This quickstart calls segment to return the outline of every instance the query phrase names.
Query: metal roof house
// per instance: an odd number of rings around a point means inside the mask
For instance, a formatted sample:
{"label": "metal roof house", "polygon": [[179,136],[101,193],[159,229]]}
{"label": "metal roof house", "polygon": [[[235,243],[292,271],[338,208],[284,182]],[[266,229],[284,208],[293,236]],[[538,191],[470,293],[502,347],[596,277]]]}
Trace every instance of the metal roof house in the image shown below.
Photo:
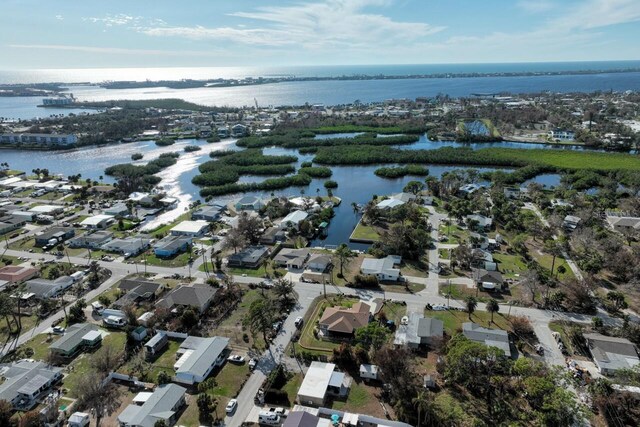
{"label": "metal roof house", "polygon": [[95,324],[83,323],[73,325],[69,327],[63,336],[49,346],[49,349],[52,354],[58,355],[67,359],[71,359],[80,352],[86,349],[91,349],[99,346],[102,340],[102,335]]}
{"label": "metal roof house", "polygon": [[114,239],[108,242],[100,248],[106,251],[118,253],[123,255],[128,254],[134,256],[140,253],[149,248],[150,244],[150,239],[148,239],[137,237],[129,237],[122,239]]}
{"label": "metal roof house", "polygon": [[226,359],[226,349],[229,343],[229,338],[217,337],[201,338],[198,340],[191,340],[195,343],[194,348],[185,350],[174,365],[176,381],[187,384],[194,384],[202,382],[207,378],[214,368],[222,366]]}
{"label": "metal roof house", "polygon": [[184,285],[180,285],[169,292],[162,299],[158,301],[157,306],[172,309],[179,307],[191,307],[195,308],[201,313],[207,310],[213,299],[217,291],[217,289],[207,285],[195,284],[192,286]]}
{"label": "metal roof house", "polygon": [[209,225],[206,221],[201,220],[197,220],[193,221],[187,220],[189,221],[183,221],[173,227],[170,231],[171,235],[176,236],[199,237],[204,235],[208,229]]}
{"label": "metal roof house", "polygon": [[317,362],[313,361],[309,367],[298,392],[297,399],[300,404],[319,406],[323,405],[326,397],[328,393],[339,396],[345,396],[348,392],[348,387],[345,383],[345,374],[335,371],[336,364],[329,363]]}
{"label": "metal roof house", "polygon": [[291,227],[297,229],[299,228],[300,223],[306,219],[310,215],[306,212],[301,210],[295,210],[283,218],[280,225],[281,228],[287,228]]}
{"label": "metal roof house", "polygon": [[432,343],[434,339],[443,338],[444,324],[440,319],[426,317],[419,313],[412,312],[408,314],[408,323],[399,325],[395,333],[394,345],[405,345],[411,348],[418,348],[420,345]]}
{"label": "metal roof house", "polygon": [[89,234],[87,234],[72,238],[69,242],[69,246],[73,248],[87,248],[96,250],[99,249],[113,238],[113,233],[108,231],[99,231]]}
{"label": "metal roof house", "polygon": [[54,297],[72,286],[74,282],[73,278],[69,276],[62,276],[54,280],[44,279],[40,278],[28,280],[26,283],[26,289],[28,293],[33,293],[36,299],[45,299]]}
{"label": "metal roof house", "polygon": [[362,274],[375,276],[379,281],[398,281],[401,275],[400,269],[394,268],[401,263],[401,257],[390,255],[381,259],[369,258],[365,258],[362,262],[360,270]]}
{"label": "metal roof house", "polygon": [[159,385],[150,396],[144,396],[144,403],[140,405],[131,404],[127,406],[117,418],[120,427],[154,427],[157,421],[164,421],[166,426],[173,426],[178,418],[178,414],[185,405],[185,395],[186,389],[178,385],[169,383],[170,384]]}
{"label": "metal roof house", "polygon": [[595,333],[591,334],[583,334],[588,346],[593,359],[600,372],[605,375],[610,375],[621,369],[630,369],[635,367],[640,364],[637,347],[627,339],[607,336]]}
{"label": "metal roof house", "polygon": [[35,236],[35,245],[39,247],[48,245],[51,240],[54,239],[59,243],[63,242],[68,239],[72,238],[75,234],[75,229],[68,227],[53,227],[48,230]]}
{"label": "metal roof house", "polygon": [[252,196],[244,196],[235,202],[235,209],[238,211],[252,210],[256,211],[260,209],[264,206],[264,202],[260,198]]}
{"label": "metal roof house", "polygon": [[216,221],[220,219],[222,214],[223,208],[219,206],[207,205],[200,207],[193,212],[191,218],[193,220]]}
{"label": "metal roof house", "polygon": [[475,323],[471,322],[465,322],[462,326],[464,336],[470,340],[492,347],[496,347],[504,351],[505,355],[509,357],[512,356],[509,339],[507,331],[496,329],[491,329],[482,327]]}
{"label": "metal roof house", "polygon": [[0,400],[4,400],[10,403],[15,410],[20,410],[24,411],[29,410],[35,406],[39,398],[48,393],[52,386],[63,378],[62,368],[52,367],[42,362],[26,361],[23,360],[9,365],[0,365],[0,374],[6,379],[0,386]]}
{"label": "metal roof house", "polygon": [[171,236],[167,236],[153,245],[154,254],[160,258],[169,258],[176,255],[187,251],[192,241],[191,237]]}
{"label": "metal roof house", "polygon": [[85,219],[81,222],[81,226],[86,228],[99,229],[104,229],[114,222],[114,216],[110,215],[102,214],[98,214]]}

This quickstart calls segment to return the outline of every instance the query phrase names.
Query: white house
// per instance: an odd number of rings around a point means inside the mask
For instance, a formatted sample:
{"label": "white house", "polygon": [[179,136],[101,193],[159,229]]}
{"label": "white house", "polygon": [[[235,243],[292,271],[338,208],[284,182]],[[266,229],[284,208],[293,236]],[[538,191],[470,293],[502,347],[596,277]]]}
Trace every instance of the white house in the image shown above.
{"label": "white house", "polygon": [[207,378],[214,368],[222,365],[225,360],[225,351],[229,343],[229,338],[217,337],[209,338],[189,337],[181,347],[183,353],[174,365],[175,375],[176,381],[186,384],[194,384],[202,382]]}
{"label": "white house", "polygon": [[111,224],[112,224],[114,220],[114,216],[105,214],[93,215],[95,216],[88,217],[81,222],[81,226],[88,228],[95,229],[103,229],[107,228]]}
{"label": "white house", "polygon": [[328,393],[335,395],[340,396],[346,395],[348,388],[345,384],[345,373],[335,372],[335,364],[319,362],[313,361],[309,367],[298,392],[297,399],[299,403],[304,405],[321,406],[325,403],[325,399]]}
{"label": "white house", "polygon": [[290,213],[284,218],[281,223],[281,228],[286,228],[290,226],[296,229],[298,229],[301,222],[305,220],[308,216],[307,212],[301,210],[297,210]]}
{"label": "white house", "polygon": [[362,274],[376,276],[381,281],[396,281],[400,280],[401,274],[400,270],[395,267],[400,265],[402,260],[400,256],[390,255],[381,259],[369,258],[365,258],[362,263],[360,270]]}
{"label": "white house", "polygon": [[170,233],[175,236],[201,237],[205,234],[208,229],[208,225],[207,221],[201,220],[186,220],[188,221],[183,221],[178,224],[170,230]]}

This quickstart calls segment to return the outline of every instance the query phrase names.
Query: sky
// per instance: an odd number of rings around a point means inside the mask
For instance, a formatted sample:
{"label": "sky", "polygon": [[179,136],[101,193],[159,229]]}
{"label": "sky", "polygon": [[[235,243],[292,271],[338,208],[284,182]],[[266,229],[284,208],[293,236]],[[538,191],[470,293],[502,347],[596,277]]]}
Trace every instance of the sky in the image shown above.
{"label": "sky", "polygon": [[235,0],[2,0],[0,19],[0,69],[234,66],[478,63],[567,61],[640,60],[640,0]]}

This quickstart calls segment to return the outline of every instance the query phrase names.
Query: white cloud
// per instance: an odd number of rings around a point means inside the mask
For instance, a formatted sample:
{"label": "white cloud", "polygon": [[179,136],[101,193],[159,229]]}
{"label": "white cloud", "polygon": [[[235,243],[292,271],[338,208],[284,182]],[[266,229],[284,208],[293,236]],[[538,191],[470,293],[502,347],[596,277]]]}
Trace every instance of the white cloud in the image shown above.
{"label": "white cloud", "polygon": [[139,26],[136,31],[153,36],[170,36],[201,40],[223,40],[251,45],[272,46],[297,45],[312,49],[335,48],[368,48],[373,49],[421,40],[446,28],[442,26],[433,26],[426,23],[396,21],[384,15],[366,12],[366,8],[387,6],[392,3],[388,0],[326,0],[318,3],[305,2],[290,6],[279,6],[261,7],[251,12],[237,12],[229,15],[236,18],[242,18],[249,21],[245,26],[227,27],[205,27]]}
{"label": "white cloud", "polygon": [[102,47],[75,45],[60,45],[38,44],[9,44],[8,48],[21,49],[46,50],[71,51],[89,53],[116,54],[134,55],[173,56],[212,56],[219,55],[219,52],[209,50],[205,51],[190,51],[186,50],[177,51],[173,51],[150,49],[138,49],[107,47]]}
{"label": "white cloud", "polygon": [[58,20],[64,20],[64,17],[61,15],[59,14],[55,16],[55,19]]}
{"label": "white cloud", "polygon": [[125,14],[108,14],[103,17],[85,17],[81,20],[94,23],[103,24],[108,27],[116,26],[131,25],[137,25],[144,19],[140,16],[136,17]]}
{"label": "white cloud", "polygon": [[556,7],[555,3],[549,0],[521,0],[517,2],[517,7],[523,10],[528,13],[541,13],[548,12]]}
{"label": "white cloud", "polygon": [[577,29],[589,29],[600,28],[615,25],[640,21],[640,1],[636,0],[590,0],[583,3],[565,15],[552,21],[552,25],[562,26]]}

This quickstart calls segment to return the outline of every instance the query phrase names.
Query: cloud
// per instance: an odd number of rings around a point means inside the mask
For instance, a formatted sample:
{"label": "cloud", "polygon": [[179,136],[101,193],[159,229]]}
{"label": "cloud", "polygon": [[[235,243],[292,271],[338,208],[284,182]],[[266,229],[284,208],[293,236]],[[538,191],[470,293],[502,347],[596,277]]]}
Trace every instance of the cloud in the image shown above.
{"label": "cloud", "polygon": [[83,17],[82,20],[94,23],[103,24],[108,27],[116,26],[131,25],[138,25],[144,18],[139,16],[136,17],[125,14],[108,14],[103,17]]}
{"label": "cloud", "polygon": [[536,14],[541,13],[548,12],[556,7],[555,3],[549,0],[521,0],[517,2],[517,7],[523,10],[528,13]]}
{"label": "cloud", "polygon": [[40,44],[9,44],[8,48],[21,49],[46,50],[71,51],[89,53],[93,53],[127,55],[151,55],[155,56],[159,55],[166,56],[215,56],[221,52],[210,51],[190,51],[186,50],[177,51],[173,51],[150,49],[134,49],[128,48],[106,47],[87,46],[77,45],[62,45]]}
{"label": "cloud", "polygon": [[55,16],[55,19],[58,20],[64,20],[64,17],[61,15],[59,14]]}
{"label": "cloud", "polygon": [[640,21],[640,1],[636,0],[590,0],[582,4],[565,15],[558,18],[552,21],[552,25],[562,26],[574,29],[592,29]]}
{"label": "cloud", "polygon": [[326,0],[322,2],[312,2],[301,3],[290,6],[278,6],[260,7],[250,12],[235,12],[229,16],[249,21],[242,26],[228,27],[215,27],[195,26],[191,27],[163,25],[159,27],[149,26],[140,26],[135,30],[151,36],[180,37],[198,40],[221,40],[251,45],[270,46],[276,47],[290,45],[297,45],[312,49],[341,48],[365,48],[376,49],[383,46],[390,46],[424,39],[429,36],[444,30],[445,26],[434,26],[421,22],[406,22],[394,20],[384,15],[367,12],[370,8],[388,6],[392,3],[388,0]]}

